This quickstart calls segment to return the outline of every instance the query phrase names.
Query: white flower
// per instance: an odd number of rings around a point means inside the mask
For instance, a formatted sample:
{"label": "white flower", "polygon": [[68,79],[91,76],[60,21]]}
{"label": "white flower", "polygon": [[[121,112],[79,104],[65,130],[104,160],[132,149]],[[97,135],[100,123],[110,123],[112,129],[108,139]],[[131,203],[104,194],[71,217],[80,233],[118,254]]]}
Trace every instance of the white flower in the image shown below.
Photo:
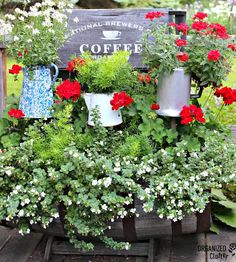
{"label": "white flower", "polygon": [[27,42],[28,43],[32,43],[32,39],[28,39]]}
{"label": "white flower", "polygon": [[120,170],[120,167],[114,167],[114,171],[116,172],[120,172],[121,168]]}
{"label": "white flower", "polygon": [[203,171],[200,175],[205,176],[203,177],[207,177],[208,176],[208,172],[207,171]]}
{"label": "white flower", "polygon": [[72,201],[70,199],[68,202],[69,207],[71,204],[72,206]]}
{"label": "white flower", "polygon": [[45,192],[43,192],[39,195],[41,195],[41,197],[45,197],[46,196]]}
{"label": "white flower", "polygon": [[17,185],[15,188],[17,189],[15,190],[20,190],[21,189],[21,185]]}
{"label": "white flower", "polygon": [[30,202],[30,199],[25,199],[24,203],[25,202],[27,204],[31,203]]}
{"label": "white flower", "polygon": [[25,20],[24,16],[21,16],[17,18],[21,21],[24,21]]}
{"label": "white flower", "polygon": [[182,155],[178,152],[176,155],[179,157]]}
{"label": "white flower", "polygon": [[7,170],[6,173],[9,177],[12,173],[11,170]]}
{"label": "white flower", "polygon": [[15,13],[21,13],[21,10],[18,8],[16,8],[15,11]]}
{"label": "white flower", "polygon": [[23,230],[19,230],[19,234],[24,235]]}
{"label": "white flower", "polygon": [[109,207],[105,204],[104,204],[100,207],[104,210],[107,210],[108,208]]}
{"label": "white flower", "polygon": [[24,215],[24,210],[20,210],[18,213],[18,217],[23,217]]}
{"label": "white flower", "polygon": [[37,29],[33,29],[32,34],[35,35],[39,34],[41,32]]}
{"label": "white flower", "polygon": [[41,8],[41,3],[37,2],[35,5],[35,7],[39,8],[40,6]]}
{"label": "white flower", "polygon": [[59,218],[59,213],[56,213],[52,216],[55,218]]}
{"label": "white flower", "polygon": [[164,215],[163,217],[163,214],[159,214],[159,218],[162,219],[163,219]]}
{"label": "white flower", "polygon": [[97,180],[93,180],[92,182],[92,186],[96,186],[98,183],[98,181]]}
{"label": "white flower", "polygon": [[17,18],[13,15],[11,14],[6,14],[5,17],[10,20],[13,21]]}
{"label": "white flower", "polygon": [[112,179],[113,178],[108,177],[106,178],[105,178],[104,182],[103,182],[105,187],[107,188],[111,185]]}

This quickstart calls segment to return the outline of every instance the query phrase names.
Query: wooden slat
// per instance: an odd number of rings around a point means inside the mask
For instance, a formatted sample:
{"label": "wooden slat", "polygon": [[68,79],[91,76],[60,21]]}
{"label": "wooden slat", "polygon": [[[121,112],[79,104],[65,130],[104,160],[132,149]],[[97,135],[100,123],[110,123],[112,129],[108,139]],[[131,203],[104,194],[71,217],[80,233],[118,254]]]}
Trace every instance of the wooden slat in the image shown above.
{"label": "wooden slat", "polygon": [[31,233],[30,235],[22,236],[15,230],[14,234],[12,235],[11,239],[0,252],[0,261],[3,262],[26,262],[40,241],[42,237],[42,234],[38,233]]}
{"label": "wooden slat", "polygon": [[[67,257],[59,256],[53,256],[52,260],[50,262],[90,262],[147,262],[147,258],[141,257],[120,257],[114,256],[110,257],[100,256],[88,256],[84,257],[80,256],[65,256]],[[61,257],[63,257],[63,260],[61,260]]]}
{"label": "wooden slat", "polygon": [[10,241],[11,237],[14,232],[14,231],[2,226],[0,226],[0,251],[4,248],[8,241]]}
{"label": "wooden slat", "polygon": [[[206,238],[208,247],[209,246],[215,246],[213,245],[220,246],[218,245],[226,246],[226,251],[222,252],[217,251],[215,252],[208,251],[207,254],[208,261],[220,261],[235,262],[236,260],[236,249],[232,252],[233,253],[229,252],[229,245],[232,243],[236,244],[236,229],[234,229],[229,227],[225,227],[223,228],[222,228],[219,235],[212,233],[208,233]],[[222,257],[219,257],[217,260],[216,257],[219,253],[223,255],[224,252],[227,257],[226,258]]]}
{"label": "wooden slat", "polygon": [[171,257],[170,261],[179,262],[205,262],[206,260],[206,256],[205,252],[198,252],[198,245],[205,245],[205,235],[203,234],[193,234],[195,235],[191,235],[173,236],[172,238]]}
{"label": "wooden slat", "polygon": [[169,235],[168,236],[160,238],[161,239],[156,239],[156,261],[159,262],[170,262],[171,251],[171,247],[172,237],[173,236]]}
{"label": "wooden slat", "polygon": [[103,255],[124,256],[148,256],[149,244],[150,243],[136,243],[132,244],[132,246],[130,250],[114,250],[107,248],[102,244],[98,243],[95,246],[94,251],[83,252],[75,248],[74,247],[73,245],[66,241],[54,241],[52,248],[52,253],[54,254],[75,255]]}

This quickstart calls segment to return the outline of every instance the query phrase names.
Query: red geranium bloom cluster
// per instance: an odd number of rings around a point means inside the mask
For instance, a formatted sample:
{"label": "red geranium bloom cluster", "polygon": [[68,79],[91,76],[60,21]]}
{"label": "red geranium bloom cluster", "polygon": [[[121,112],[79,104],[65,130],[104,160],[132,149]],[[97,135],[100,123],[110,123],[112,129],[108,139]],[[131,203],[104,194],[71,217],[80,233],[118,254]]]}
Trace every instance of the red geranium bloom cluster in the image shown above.
{"label": "red geranium bloom cluster", "polygon": [[79,66],[83,66],[85,62],[85,60],[79,57],[77,58],[76,58],[73,60],[68,62],[68,66],[67,66],[66,70],[72,72],[76,69],[74,68],[79,65]]}
{"label": "red geranium bloom cluster", "polygon": [[176,55],[176,56],[179,61],[183,62],[188,61],[189,57],[188,54],[187,54],[183,52],[179,53]]}
{"label": "red geranium bloom cluster", "polygon": [[177,39],[175,42],[177,46],[181,47],[182,46],[186,46],[187,45],[187,41],[183,39]]}
{"label": "red geranium bloom cluster", "polygon": [[177,24],[172,22],[167,24],[169,25],[167,26],[174,27],[179,31],[183,33],[183,35],[186,35],[188,31],[188,25],[184,23]]}
{"label": "red geranium bloom cluster", "polygon": [[206,13],[202,12],[198,12],[194,15],[193,20],[203,20],[209,15]]}
{"label": "red geranium bloom cluster", "polygon": [[236,44],[230,43],[229,43],[227,47],[231,49],[232,51],[236,51]]}
{"label": "red geranium bloom cluster", "polygon": [[9,73],[12,74],[17,74],[15,75],[19,74],[22,69],[22,67],[16,64],[14,64],[10,70],[9,68]]}
{"label": "red geranium bloom cluster", "polygon": [[110,102],[111,106],[112,106],[112,110],[117,110],[122,107],[124,106],[127,107],[132,103],[134,102],[133,98],[128,95],[127,94],[127,93],[123,91],[119,93],[114,93],[113,98]]}
{"label": "red geranium bloom cluster", "polygon": [[66,99],[66,100],[70,99],[74,102],[80,97],[81,91],[81,86],[79,82],[75,81],[72,82],[68,79],[58,86],[56,90],[56,94],[63,100]]}
{"label": "red geranium bloom cluster", "polygon": [[138,79],[140,82],[146,83],[150,83],[152,79],[149,74],[139,74]]}
{"label": "red geranium bloom cluster", "polygon": [[156,18],[161,18],[159,17],[165,16],[165,13],[161,12],[148,12],[145,17],[146,19],[150,19],[151,21]]}
{"label": "red geranium bloom cluster", "polygon": [[151,103],[150,109],[153,110],[159,110],[160,108],[159,104],[153,103],[152,105]]}
{"label": "red geranium bloom cluster", "polygon": [[8,114],[10,117],[19,119],[24,117],[25,115],[22,110],[12,108],[12,109],[9,110]]}
{"label": "red geranium bloom cluster", "polygon": [[187,25],[184,23],[179,23],[181,24],[176,24],[176,29],[181,32],[184,34],[182,35],[186,35],[188,31],[188,25]]}
{"label": "red geranium bloom cluster", "polygon": [[208,26],[209,32],[208,30],[208,34],[215,35],[215,36],[220,38],[223,39],[228,39],[229,37],[229,35],[227,33],[227,29],[225,27],[218,23],[212,23]]}
{"label": "red geranium bloom cluster", "polygon": [[[18,51],[17,54],[18,57],[20,58],[24,57],[23,56],[22,52]],[[25,49],[24,52],[24,54],[27,54],[28,53],[28,49]]]}
{"label": "red geranium bloom cluster", "polygon": [[203,30],[206,30],[208,27],[208,23],[201,21],[197,21],[192,24],[192,29],[197,30],[199,32]]}
{"label": "red geranium bloom cluster", "polygon": [[181,122],[182,124],[187,125],[192,122],[195,121],[197,121],[201,123],[205,123],[205,120],[204,115],[202,109],[198,107],[195,105],[191,105],[189,106],[184,106],[181,112],[180,111]]}
{"label": "red geranium bloom cluster", "polygon": [[233,89],[229,87],[224,87],[222,88],[217,88],[214,94],[214,95],[218,97],[222,97],[225,105],[230,105],[235,102],[236,102],[236,89]]}
{"label": "red geranium bloom cluster", "polygon": [[217,50],[210,50],[208,54],[208,60],[211,61],[217,62],[220,58],[221,56],[220,52]]}
{"label": "red geranium bloom cluster", "polygon": [[5,150],[3,149],[1,149],[2,154],[6,153],[5,152]]}

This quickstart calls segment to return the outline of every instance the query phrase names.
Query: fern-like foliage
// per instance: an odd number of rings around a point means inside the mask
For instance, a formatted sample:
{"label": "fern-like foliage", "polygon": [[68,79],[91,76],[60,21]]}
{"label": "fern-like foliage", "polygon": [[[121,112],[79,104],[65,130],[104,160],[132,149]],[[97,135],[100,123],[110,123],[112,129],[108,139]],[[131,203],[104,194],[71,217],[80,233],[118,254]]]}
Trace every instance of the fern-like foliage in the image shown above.
{"label": "fern-like foliage", "polygon": [[57,113],[54,119],[49,123],[45,123],[43,124],[41,120],[37,122],[33,125],[29,127],[28,131],[26,132],[27,136],[26,140],[31,139],[33,140],[33,150],[35,154],[39,159],[46,160],[51,160],[55,164],[59,164],[63,161],[64,157],[64,149],[69,146],[72,141],[74,141],[75,135],[74,131],[73,126],[70,122],[70,117],[72,109],[71,105],[65,107],[65,109]]}

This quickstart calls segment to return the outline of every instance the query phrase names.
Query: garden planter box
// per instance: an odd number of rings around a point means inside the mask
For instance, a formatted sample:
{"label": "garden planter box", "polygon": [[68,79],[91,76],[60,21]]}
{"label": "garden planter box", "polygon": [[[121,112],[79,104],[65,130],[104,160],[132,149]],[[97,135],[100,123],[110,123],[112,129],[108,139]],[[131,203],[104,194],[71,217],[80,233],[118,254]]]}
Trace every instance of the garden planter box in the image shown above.
{"label": "garden planter box", "polygon": [[[209,203],[203,213],[195,213],[191,215],[186,216],[182,221],[174,222],[170,220],[164,219],[160,219],[154,211],[148,213],[144,213],[142,209],[142,202],[136,199],[134,207],[138,210],[136,211],[141,215],[138,217],[134,217],[117,220],[108,224],[112,228],[106,231],[106,235],[112,237],[116,240],[118,240],[134,242],[142,240],[148,240],[152,238],[157,238],[161,236],[168,235],[175,235],[184,234],[199,233],[208,232],[210,228],[211,224],[211,204]],[[63,227],[63,219],[58,219],[53,221],[47,229],[45,229],[39,225],[32,225],[31,228],[32,231],[39,232],[52,236],[64,238],[66,234]],[[17,227],[17,225],[10,222],[5,221],[1,223],[5,226],[13,228]],[[91,237],[78,236],[80,239],[91,240]]]}

